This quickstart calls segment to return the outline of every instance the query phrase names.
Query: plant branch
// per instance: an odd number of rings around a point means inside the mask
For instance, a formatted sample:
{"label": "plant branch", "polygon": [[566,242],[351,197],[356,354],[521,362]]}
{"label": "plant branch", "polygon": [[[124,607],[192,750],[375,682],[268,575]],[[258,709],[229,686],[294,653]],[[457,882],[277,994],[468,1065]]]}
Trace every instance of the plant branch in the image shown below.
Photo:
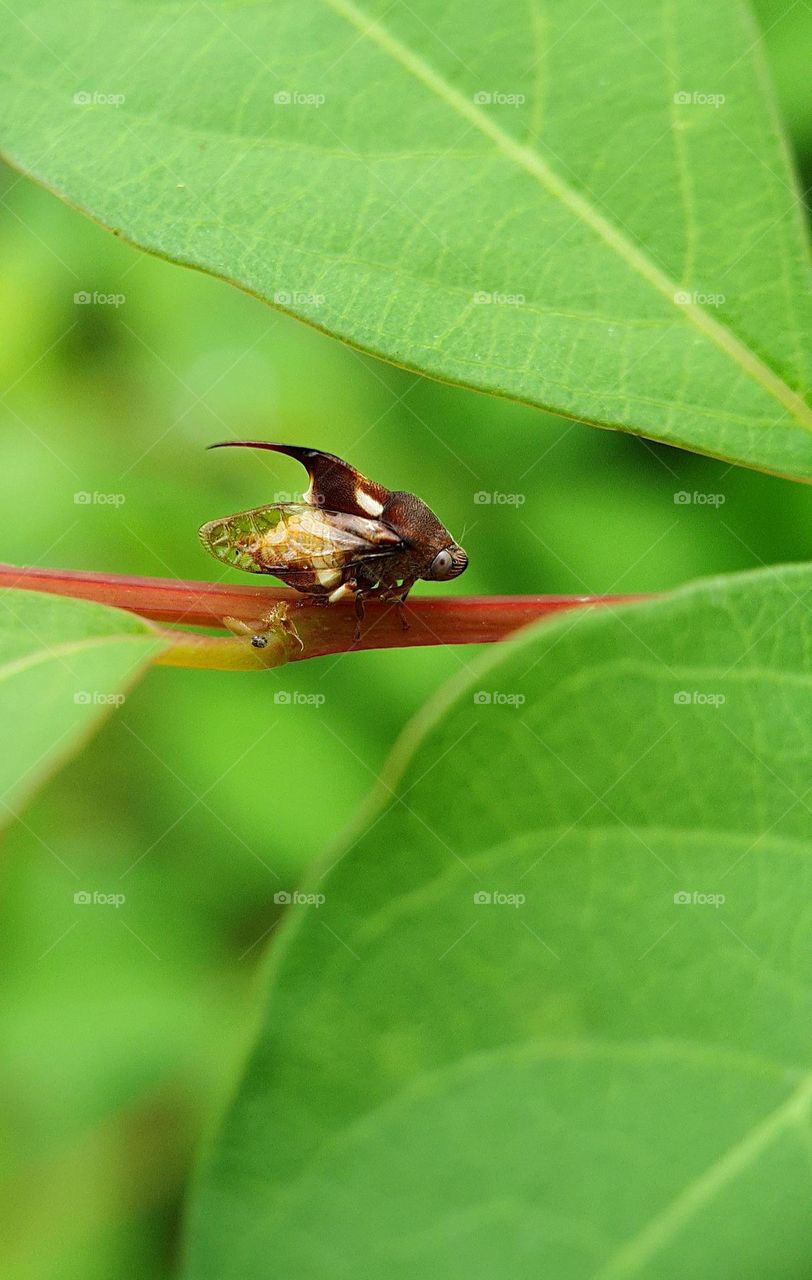
{"label": "plant branch", "polygon": [[168,649],[156,660],[165,664],[238,670],[277,666],[284,662],[354,650],[435,645],[497,642],[532,621],[570,608],[617,603],[638,597],[623,596],[553,596],[549,595],[481,597],[427,596],[410,597],[402,612],[409,629],[404,629],[396,606],[373,599],[366,600],[360,641],[355,641],[356,620],[352,601],[343,601],[326,608],[292,590],[61,570],[0,565],[0,587],[34,590],[90,600],[127,610],[158,623],[223,628],[225,616],[247,624],[257,623],[275,606],[285,605],[295,634],[274,627],[267,633],[268,643],[264,649],[254,649],[245,637],[213,637],[163,626],[156,628],[167,641]]}

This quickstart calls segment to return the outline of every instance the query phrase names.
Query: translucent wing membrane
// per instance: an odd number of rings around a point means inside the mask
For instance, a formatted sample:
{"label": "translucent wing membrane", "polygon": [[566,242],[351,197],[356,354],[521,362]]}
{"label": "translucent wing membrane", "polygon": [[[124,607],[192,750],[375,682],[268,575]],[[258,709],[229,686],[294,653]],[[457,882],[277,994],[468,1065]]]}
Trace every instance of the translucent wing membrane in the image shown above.
{"label": "translucent wing membrane", "polygon": [[394,553],[404,545],[396,533],[380,521],[345,512],[328,510],[304,504],[274,504],[250,510],[205,523],[199,531],[201,542],[215,558],[236,568],[255,573],[271,573],[284,579],[299,573],[324,570],[341,570],[362,559]]}

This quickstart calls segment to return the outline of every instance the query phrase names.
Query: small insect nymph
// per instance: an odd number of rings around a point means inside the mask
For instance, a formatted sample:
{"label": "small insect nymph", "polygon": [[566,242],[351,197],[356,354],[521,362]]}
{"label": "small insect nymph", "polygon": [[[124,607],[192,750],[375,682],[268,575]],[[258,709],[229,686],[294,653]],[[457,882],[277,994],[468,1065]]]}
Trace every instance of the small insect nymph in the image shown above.
{"label": "small insect nymph", "polygon": [[204,546],[217,560],[249,572],[272,574],[296,590],[327,605],[350,595],[355,597],[357,618],[363,617],[363,600],[367,596],[403,604],[416,579],[447,581],[460,575],[468,565],[467,555],[424,502],[411,493],[390,490],[370,480],[337,456],[310,448],[260,441],[224,441],[209,447],[252,447],[275,451],[296,458],[307,470],[311,481],[301,503],[272,504],[208,522],[198,532]]}

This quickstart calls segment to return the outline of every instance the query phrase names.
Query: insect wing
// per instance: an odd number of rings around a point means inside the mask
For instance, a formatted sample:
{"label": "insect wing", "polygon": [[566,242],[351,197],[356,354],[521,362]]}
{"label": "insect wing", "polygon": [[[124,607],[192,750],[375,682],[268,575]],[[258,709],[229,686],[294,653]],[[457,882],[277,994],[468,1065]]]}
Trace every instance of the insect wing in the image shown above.
{"label": "insect wing", "polygon": [[326,510],[305,504],[273,504],[207,522],[198,533],[204,546],[218,561],[248,572],[274,574],[284,579],[303,572],[340,571],[359,560],[390,554],[402,549],[403,543],[396,533],[381,521],[340,511]]}

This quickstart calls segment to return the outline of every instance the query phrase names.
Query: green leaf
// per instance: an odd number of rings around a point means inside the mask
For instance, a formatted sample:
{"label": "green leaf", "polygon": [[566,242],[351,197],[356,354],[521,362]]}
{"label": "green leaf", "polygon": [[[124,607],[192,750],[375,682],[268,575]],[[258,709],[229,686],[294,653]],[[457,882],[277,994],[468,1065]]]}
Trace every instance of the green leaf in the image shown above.
{"label": "green leaf", "polygon": [[156,254],[215,273],[368,351],[442,379],[541,405],[554,411],[807,480],[812,479],[812,411],[802,397],[809,384],[809,283],[801,211],[753,20],[740,0],[614,0],[550,0],[496,8],[481,1],[285,0],[264,4],[215,0],[199,5],[17,0],[0,57],[0,143],[11,161],[110,228]]}
{"label": "green leaf", "polygon": [[812,754],[812,569],[796,567],[701,583],[650,603],[579,612],[526,632],[465,675],[406,737],[357,829],[332,853],[324,880],[307,888],[324,900],[298,906],[272,953],[272,981],[253,1058],[193,1202],[186,1280],[257,1280],[272,1273],[304,1280],[345,1280],[367,1274],[399,1280],[513,1280],[518,1276],[667,1280],[805,1276],[809,1257],[809,1106],[810,758]]}
{"label": "green leaf", "polygon": [[4,726],[5,748],[0,755],[0,825],[14,819],[31,794],[68,759],[97,728],[108,713],[124,702],[125,692],[163,645],[152,628],[137,616],[89,602],[36,592],[8,589],[0,590],[0,720]]}

